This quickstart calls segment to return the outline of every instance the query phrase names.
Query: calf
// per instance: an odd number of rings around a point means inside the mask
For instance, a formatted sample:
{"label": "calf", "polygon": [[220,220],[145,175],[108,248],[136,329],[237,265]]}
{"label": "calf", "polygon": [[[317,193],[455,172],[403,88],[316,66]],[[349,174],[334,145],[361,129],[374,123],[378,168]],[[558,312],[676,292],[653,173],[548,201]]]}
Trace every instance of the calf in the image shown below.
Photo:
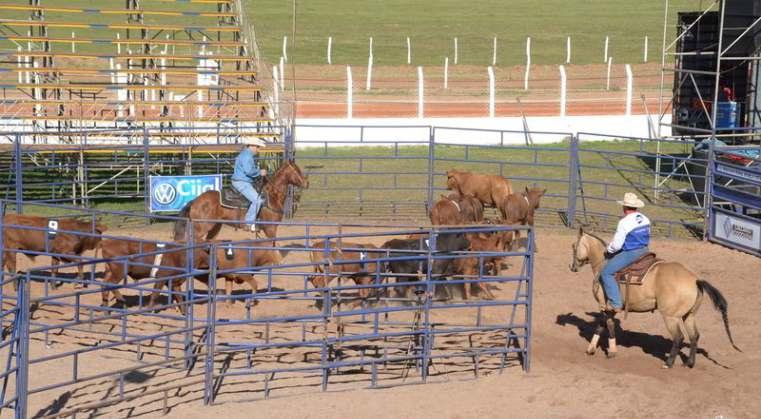
{"label": "calf", "polygon": [[[429,242],[421,236],[421,238],[393,239],[386,242],[382,247],[389,250],[388,255],[396,258],[418,256],[420,259],[390,261],[386,263],[386,271],[397,274],[416,274],[420,277],[428,272],[427,257],[419,252],[427,252],[429,248]],[[446,253],[467,250],[470,244],[463,233],[438,232],[436,239],[436,253]],[[455,275],[456,271],[453,259],[436,259],[431,269],[432,275],[440,278]],[[410,299],[412,291],[410,287],[406,287],[402,293],[397,290],[397,294]],[[415,280],[408,276],[397,276],[396,282],[407,282]]]}
{"label": "calf", "polygon": [[[510,194],[505,201],[501,210],[504,224],[518,224],[534,226],[534,215],[536,210],[540,205],[540,200],[547,190],[536,187],[529,188],[527,185],[525,191],[518,194]],[[516,238],[520,236],[520,230],[515,231]]]}
{"label": "calf", "polygon": [[[186,272],[188,263],[187,258],[188,251],[175,244],[167,244],[164,249],[160,249],[156,243],[144,242],[120,239],[106,239],[101,242],[102,257],[107,260],[103,282],[107,283],[116,284],[130,276],[134,281],[153,277],[158,278],[176,276]],[[122,307],[126,306],[124,298],[118,289],[108,290],[105,286],[102,295],[102,305],[107,307],[109,300],[109,292],[113,293],[118,305]],[[194,264],[196,268],[202,268],[208,265],[208,253],[205,249],[197,248],[194,252]],[[156,282],[148,306],[154,306],[158,297],[158,292],[168,281]],[[179,292],[184,282],[184,279],[177,278],[172,280],[172,290]],[[180,304],[183,300],[181,294],[173,294],[174,300]],[[118,261],[113,259],[129,256],[126,260]],[[184,314],[184,307],[179,305],[180,312]],[[139,254],[161,252],[156,254],[144,255]]]}
{"label": "calf", "polygon": [[[19,251],[34,260],[37,254],[23,252],[52,252],[53,277],[57,276],[58,270],[55,266],[62,262],[75,262],[79,260],[76,256],[80,256],[86,251],[96,249],[101,240],[100,235],[106,231],[106,227],[96,223],[94,227],[90,221],[82,221],[71,218],[64,218],[57,220],[37,216],[9,214],[3,217],[4,257],[4,265],[9,272],[16,273],[16,253],[11,250]],[[83,279],[83,270],[81,263],[77,265],[79,281]],[[65,231],[80,232],[84,234],[69,233]],[[64,255],[73,255],[68,258]],[[51,224],[55,224],[54,228]]]}
{"label": "calf", "polygon": [[258,289],[254,274],[247,272],[240,272],[235,270],[260,266],[276,265],[281,263],[282,258],[281,254],[276,250],[264,249],[251,249],[221,242],[216,251],[217,275],[225,279],[225,290],[227,298],[227,305],[231,307],[234,302],[231,298],[233,281],[237,284],[248,283],[251,289],[252,294],[256,293]]}
{"label": "calf", "polygon": [[455,191],[462,195],[470,194],[476,198],[486,206],[493,206],[496,208],[501,208],[504,200],[508,195],[512,193],[512,185],[511,181],[498,175],[487,175],[453,169],[447,170],[447,189]]}
{"label": "calf", "polygon": [[455,225],[477,223],[483,222],[483,204],[471,194],[461,195],[455,193],[447,195],[441,195],[441,199],[432,207],[429,215],[432,225]]}
{"label": "calf", "polygon": [[[477,233],[467,234],[470,245],[468,250],[476,252],[498,252],[504,250],[503,237],[502,233],[497,232],[495,233]],[[478,279],[479,275],[479,258],[475,257],[454,258],[455,270],[466,279]],[[486,299],[491,299],[495,298],[484,282],[463,284],[463,299],[469,299],[474,287],[478,288],[482,296]],[[498,264],[501,258],[497,256],[483,257],[484,272],[498,273]]]}
{"label": "calf", "polygon": [[[342,240],[340,249],[336,242],[330,241],[330,251],[326,261],[325,256],[325,241],[320,241],[313,244],[309,257],[314,266],[315,275],[309,276],[309,280],[315,288],[324,288],[335,277],[344,277],[351,278],[358,285],[368,285],[373,282],[374,274],[379,272],[377,262],[362,262],[366,259],[375,259],[380,255],[376,252],[368,252],[379,248],[371,244],[348,242]],[[360,288],[358,292],[361,299],[365,299],[370,296],[371,288]],[[355,261],[352,263],[335,264],[336,261]],[[327,261],[327,269],[324,268]]]}

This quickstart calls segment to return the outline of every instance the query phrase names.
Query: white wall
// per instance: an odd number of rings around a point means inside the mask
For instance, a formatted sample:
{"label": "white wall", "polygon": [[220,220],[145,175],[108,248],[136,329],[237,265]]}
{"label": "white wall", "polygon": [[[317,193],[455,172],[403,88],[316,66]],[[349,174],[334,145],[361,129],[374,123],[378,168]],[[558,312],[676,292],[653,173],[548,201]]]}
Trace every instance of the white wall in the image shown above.
{"label": "white wall", "polygon": [[[301,118],[297,120],[296,137],[297,147],[309,147],[309,142],[326,141],[331,143],[352,142],[358,141],[362,137],[368,145],[377,144],[390,141],[415,143],[428,142],[429,131],[428,126],[436,127],[436,143],[448,143],[499,144],[501,140],[506,144],[525,144],[526,138],[524,131],[523,119],[519,117],[500,117],[494,118],[392,118],[319,119]],[[648,138],[648,117],[644,115],[631,116],[577,116],[555,117],[527,117],[526,121],[534,143],[549,143],[561,141],[569,134],[584,132],[609,134],[611,139],[621,136]],[[665,126],[662,135],[670,135],[670,130]],[[466,129],[475,129],[484,130],[477,133]],[[313,146],[325,146],[321,142]],[[517,132],[499,132],[500,130]]]}

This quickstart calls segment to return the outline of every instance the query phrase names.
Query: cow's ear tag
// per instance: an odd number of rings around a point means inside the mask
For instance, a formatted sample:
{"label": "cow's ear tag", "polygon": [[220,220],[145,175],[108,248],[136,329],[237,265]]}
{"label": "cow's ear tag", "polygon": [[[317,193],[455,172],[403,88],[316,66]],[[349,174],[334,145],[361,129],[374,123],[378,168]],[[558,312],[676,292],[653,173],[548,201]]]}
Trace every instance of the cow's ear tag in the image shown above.
{"label": "cow's ear tag", "polygon": [[57,233],[59,226],[59,222],[56,220],[49,220],[48,223],[48,234],[51,236],[55,236]]}
{"label": "cow's ear tag", "polygon": [[228,246],[225,250],[225,255],[228,260],[232,260],[234,257],[234,251],[232,246]]}
{"label": "cow's ear tag", "polygon": [[164,243],[157,243],[156,246],[157,249],[164,249],[166,246],[166,244]]}

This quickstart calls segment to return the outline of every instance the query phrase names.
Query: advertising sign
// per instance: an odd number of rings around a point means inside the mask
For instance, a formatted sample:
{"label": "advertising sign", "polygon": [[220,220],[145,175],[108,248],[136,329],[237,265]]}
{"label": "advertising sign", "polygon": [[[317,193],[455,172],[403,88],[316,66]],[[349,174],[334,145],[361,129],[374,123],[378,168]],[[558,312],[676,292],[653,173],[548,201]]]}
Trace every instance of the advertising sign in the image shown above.
{"label": "advertising sign", "polygon": [[203,193],[210,190],[221,191],[222,183],[222,176],[218,174],[216,175],[169,176],[150,176],[150,212],[176,212],[181,210],[188,203]]}

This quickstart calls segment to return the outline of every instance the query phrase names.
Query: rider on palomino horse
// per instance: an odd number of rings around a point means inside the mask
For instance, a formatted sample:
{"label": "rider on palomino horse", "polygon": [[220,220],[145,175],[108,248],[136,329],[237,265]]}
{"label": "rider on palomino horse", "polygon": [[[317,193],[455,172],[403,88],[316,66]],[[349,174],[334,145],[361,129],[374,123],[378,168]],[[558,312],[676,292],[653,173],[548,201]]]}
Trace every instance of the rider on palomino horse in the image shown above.
{"label": "rider on palomino horse", "polygon": [[619,222],[613,239],[607,247],[605,257],[609,260],[601,272],[601,279],[610,311],[619,311],[623,308],[619,287],[615,278],[615,274],[633,263],[648,252],[648,248],[650,236],[650,220],[638,210],[646,205],[634,193],[626,192],[623,201],[617,201],[623,208],[624,216]]}
{"label": "rider on palomino horse", "polygon": [[234,172],[231,179],[232,186],[239,192],[248,199],[251,203],[245,217],[245,221],[252,232],[255,232],[255,226],[256,218],[263,201],[256,189],[254,188],[253,183],[258,177],[267,175],[266,169],[259,169],[257,158],[260,147],[264,145],[264,141],[257,138],[251,138],[235,160]]}

